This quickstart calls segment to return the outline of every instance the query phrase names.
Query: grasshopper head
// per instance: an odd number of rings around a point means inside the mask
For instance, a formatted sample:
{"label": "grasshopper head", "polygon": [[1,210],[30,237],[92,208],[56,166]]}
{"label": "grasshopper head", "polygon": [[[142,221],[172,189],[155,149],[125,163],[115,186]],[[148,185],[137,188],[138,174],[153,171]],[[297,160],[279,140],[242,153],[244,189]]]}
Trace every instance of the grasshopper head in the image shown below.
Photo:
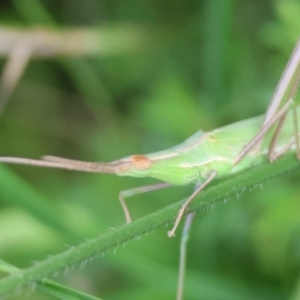
{"label": "grasshopper head", "polygon": [[146,155],[135,155],[118,160],[116,163],[115,173],[120,176],[145,177],[151,177],[172,184],[177,185],[181,185],[193,182],[197,179],[199,175],[197,169],[191,164],[179,153],[172,154],[164,157],[163,152]]}
{"label": "grasshopper head", "polygon": [[152,164],[151,159],[144,155],[132,155],[132,156],[121,159],[118,162],[118,167],[116,173],[117,175],[122,176],[123,176],[144,177],[149,176],[149,171]]}

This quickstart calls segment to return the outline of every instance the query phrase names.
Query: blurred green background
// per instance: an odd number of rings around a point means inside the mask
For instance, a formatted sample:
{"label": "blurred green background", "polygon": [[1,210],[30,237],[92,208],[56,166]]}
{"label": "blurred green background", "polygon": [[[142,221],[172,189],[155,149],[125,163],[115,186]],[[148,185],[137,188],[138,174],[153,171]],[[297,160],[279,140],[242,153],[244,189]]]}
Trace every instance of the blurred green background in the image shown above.
{"label": "blurred green background", "polygon": [[[13,93],[0,120],[0,155],[36,158],[46,154],[91,161],[109,161],[133,154],[153,152],[174,146],[200,129],[207,131],[240,120],[264,113],[287,61],[300,34],[300,0],[251,0],[155,1],[63,0],[59,1],[13,0],[0,3],[0,24],[2,28],[66,30],[81,27],[91,30],[107,30],[106,37],[114,40],[114,30],[130,29],[117,37],[116,49],[78,57],[66,56],[32,59]],[[268,181],[260,187],[236,196],[224,205],[217,205],[214,209],[196,214],[189,243],[185,292],[185,299],[300,299],[300,222],[299,171]],[[155,182],[149,179],[121,178],[110,175],[80,173],[23,166],[0,166],[0,257],[20,268],[26,267],[85,239],[95,237],[109,229],[124,223],[124,216],[118,200],[120,190]],[[55,280],[106,299],[174,299],[176,292],[180,234],[171,240],[166,236],[167,228],[162,228],[138,240],[94,260],[84,268],[75,267],[67,272],[60,272]],[[192,185],[139,195],[128,200],[132,216],[136,219],[186,197],[193,190]],[[55,299],[48,295],[37,292],[30,295],[30,299]],[[132,37],[138,36],[130,50],[122,50],[121,44],[129,44]],[[1,69],[5,67],[6,56],[1,56]],[[22,299],[23,296],[11,295],[11,299]]]}

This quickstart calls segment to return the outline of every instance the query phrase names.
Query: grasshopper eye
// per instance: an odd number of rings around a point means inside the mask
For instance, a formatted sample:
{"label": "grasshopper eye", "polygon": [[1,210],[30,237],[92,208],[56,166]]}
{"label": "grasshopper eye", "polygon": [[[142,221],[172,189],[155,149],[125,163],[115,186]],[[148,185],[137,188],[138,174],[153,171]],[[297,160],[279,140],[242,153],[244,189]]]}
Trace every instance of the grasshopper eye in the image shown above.
{"label": "grasshopper eye", "polygon": [[148,169],[151,165],[151,161],[147,156],[141,155],[134,155],[131,157],[131,161],[134,167],[135,167],[142,170]]}

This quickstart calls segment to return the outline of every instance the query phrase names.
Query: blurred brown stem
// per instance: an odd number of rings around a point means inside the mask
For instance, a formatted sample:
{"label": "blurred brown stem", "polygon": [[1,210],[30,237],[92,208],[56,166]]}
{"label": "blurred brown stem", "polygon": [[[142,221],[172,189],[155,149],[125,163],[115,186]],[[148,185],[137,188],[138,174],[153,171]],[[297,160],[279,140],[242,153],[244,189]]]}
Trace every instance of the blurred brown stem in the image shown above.
{"label": "blurred brown stem", "polygon": [[6,105],[31,58],[40,58],[40,59],[57,57],[74,57],[123,54],[127,52],[133,52],[145,46],[144,40],[145,34],[142,34],[142,30],[133,27],[123,26],[119,28],[101,29],[88,28],[66,29],[57,30],[45,28],[33,28],[24,30],[0,26],[0,55],[8,58],[3,70],[0,82],[0,118]]}
{"label": "blurred brown stem", "polygon": [[126,26],[111,28],[104,28],[100,29],[90,28],[57,29],[41,28],[30,28],[25,30],[0,26],[0,56],[8,56],[21,39],[26,40],[28,44],[32,45],[32,57],[45,58],[49,58],[59,56],[79,56],[98,55],[121,54],[125,52],[130,52],[138,49],[145,45],[145,34],[142,29],[132,26]]}

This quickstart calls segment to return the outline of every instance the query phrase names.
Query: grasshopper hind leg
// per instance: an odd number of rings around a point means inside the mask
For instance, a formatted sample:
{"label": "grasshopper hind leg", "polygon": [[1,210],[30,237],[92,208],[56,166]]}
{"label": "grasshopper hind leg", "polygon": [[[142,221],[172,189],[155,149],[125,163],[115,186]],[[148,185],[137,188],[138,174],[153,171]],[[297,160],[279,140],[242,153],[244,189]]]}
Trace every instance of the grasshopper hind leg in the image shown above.
{"label": "grasshopper hind leg", "polygon": [[272,137],[268,150],[268,157],[271,163],[272,162],[273,162],[286,153],[294,146],[295,146],[296,154],[297,159],[300,161],[300,154],[299,133],[298,120],[296,107],[294,104],[292,108],[293,128],[294,132],[293,136],[289,142],[281,149],[278,151],[275,150],[278,139],[286,118],[287,113],[282,116],[279,120],[275,130]]}

